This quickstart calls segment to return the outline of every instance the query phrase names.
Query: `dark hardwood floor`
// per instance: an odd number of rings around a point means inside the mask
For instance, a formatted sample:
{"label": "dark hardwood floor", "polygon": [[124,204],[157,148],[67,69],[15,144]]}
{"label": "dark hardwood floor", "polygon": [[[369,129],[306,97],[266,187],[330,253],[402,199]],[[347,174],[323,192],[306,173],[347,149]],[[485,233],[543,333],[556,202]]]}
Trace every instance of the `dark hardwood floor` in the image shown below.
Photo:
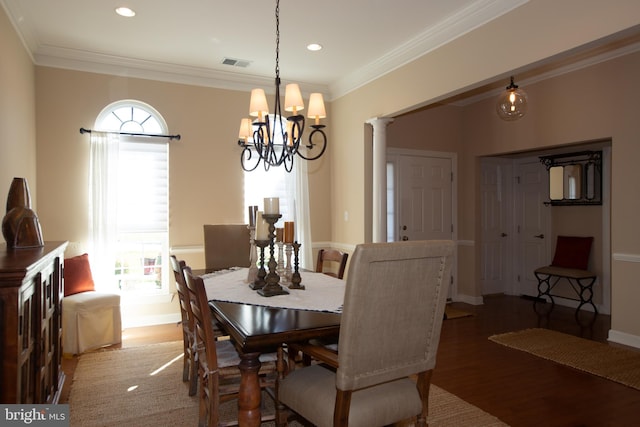
{"label": "dark hardwood floor", "polygon": [[[573,309],[557,306],[546,316],[540,316],[534,311],[532,302],[518,297],[497,295],[485,297],[485,305],[473,306],[462,303],[452,303],[452,307],[472,312],[473,316],[444,321],[433,383],[492,414],[511,426],[561,426],[565,427],[592,426],[637,426],[640,419],[640,391],[515,350],[499,345],[488,340],[491,335],[535,327],[544,327],[605,343],[610,326],[610,316],[598,315],[592,325],[583,327],[576,322]],[[181,340],[181,328],[175,324],[129,329],[123,332],[123,344],[111,348],[123,348],[159,342]],[[66,404],[77,357],[62,362],[67,378],[60,402]],[[593,318],[593,313],[582,313],[581,322],[587,325]],[[549,304],[541,306],[542,311],[548,310]]]}
{"label": "dark hardwood floor", "polygon": [[[492,414],[511,426],[636,426],[640,421],[640,391],[500,345],[488,340],[491,335],[528,328],[543,327],[605,343],[610,326],[610,316],[598,315],[591,326],[580,326],[574,316],[574,309],[557,306],[546,316],[537,315],[530,300],[507,296],[488,296],[482,306],[453,303],[453,307],[473,312],[475,316],[444,321],[433,383]],[[580,315],[581,323],[588,325],[594,314],[585,312]],[[549,312],[550,304],[542,304],[539,311]]]}

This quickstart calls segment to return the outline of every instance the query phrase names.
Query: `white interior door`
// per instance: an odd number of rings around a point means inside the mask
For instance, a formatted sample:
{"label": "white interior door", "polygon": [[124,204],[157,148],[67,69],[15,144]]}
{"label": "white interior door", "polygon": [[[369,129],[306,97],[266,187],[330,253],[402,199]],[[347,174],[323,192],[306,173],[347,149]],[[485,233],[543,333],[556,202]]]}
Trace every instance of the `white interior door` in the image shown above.
{"label": "white interior door", "polygon": [[398,197],[398,232],[399,240],[415,240],[452,239],[453,227],[452,204],[452,162],[451,158],[412,156],[400,155],[397,159],[398,181],[397,185]]}
{"label": "white interior door", "polygon": [[548,198],[548,174],[546,169],[537,158],[531,159],[524,159],[516,163],[518,182],[516,194],[516,218],[518,222],[517,229],[517,251],[518,257],[517,270],[517,295],[537,296],[537,286],[538,282],[533,273],[535,269],[549,264],[548,249],[548,242],[550,231],[550,209],[544,203]]}
{"label": "white interior door", "polygon": [[512,227],[513,222],[512,208],[513,204],[512,193],[512,161],[508,159],[487,158],[482,160],[481,173],[481,249],[482,253],[481,262],[481,282],[483,295],[502,293],[509,294],[513,292],[511,269],[513,259],[511,250],[513,238]]}

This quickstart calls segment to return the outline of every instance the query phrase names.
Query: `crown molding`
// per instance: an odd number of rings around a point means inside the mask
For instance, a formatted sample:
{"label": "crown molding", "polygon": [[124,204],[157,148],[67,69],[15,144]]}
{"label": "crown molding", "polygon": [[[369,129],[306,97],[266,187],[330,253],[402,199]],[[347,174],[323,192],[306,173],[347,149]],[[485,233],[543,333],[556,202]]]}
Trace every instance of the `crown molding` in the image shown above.
{"label": "crown molding", "polygon": [[[267,77],[195,67],[159,62],[142,60],[51,46],[40,46],[34,57],[35,65],[96,73],[161,81],[231,90],[248,91],[256,87],[264,87],[266,92],[270,94],[275,93],[274,77]],[[303,93],[321,92],[328,97],[328,90],[326,86],[300,82],[300,87]]]}
{"label": "crown molding", "polygon": [[[526,90],[526,86],[586,68],[640,51],[640,42],[637,42],[584,59],[561,67],[554,68],[549,71],[543,73],[537,74],[533,77],[522,79],[517,81],[518,86]],[[451,104],[451,105],[459,107],[467,106],[488,98],[496,97],[504,91],[504,86],[472,97],[469,97]],[[508,83],[506,75],[505,77],[505,85]],[[518,74],[515,70],[511,74]],[[530,66],[529,69],[536,68]]]}
{"label": "crown molding", "polygon": [[530,0],[479,0],[455,14],[442,21],[390,52],[363,67],[331,84],[329,88],[333,99],[343,96],[413,61],[446,44],[507,13],[528,2]]}

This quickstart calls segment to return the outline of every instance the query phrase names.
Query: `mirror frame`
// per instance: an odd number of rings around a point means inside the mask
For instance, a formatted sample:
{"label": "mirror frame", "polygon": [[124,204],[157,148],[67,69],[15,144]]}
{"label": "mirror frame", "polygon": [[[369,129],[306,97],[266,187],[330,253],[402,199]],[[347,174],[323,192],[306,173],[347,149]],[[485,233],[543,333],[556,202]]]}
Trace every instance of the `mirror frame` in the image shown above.
{"label": "mirror frame", "polygon": [[[584,151],[578,152],[546,156],[541,156],[540,160],[545,166],[549,174],[549,201],[544,203],[554,206],[579,205],[602,205],[602,151]],[[568,172],[569,168],[574,169],[579,166],[579,182],[573,186],[574,191],[569,191],[568,176],[576,177]],[[558,172],[558,167],[562,168],[562,174]],[[568,193],[575,193],[570,198]],[[558,182],[562,175],[562,183]]]}

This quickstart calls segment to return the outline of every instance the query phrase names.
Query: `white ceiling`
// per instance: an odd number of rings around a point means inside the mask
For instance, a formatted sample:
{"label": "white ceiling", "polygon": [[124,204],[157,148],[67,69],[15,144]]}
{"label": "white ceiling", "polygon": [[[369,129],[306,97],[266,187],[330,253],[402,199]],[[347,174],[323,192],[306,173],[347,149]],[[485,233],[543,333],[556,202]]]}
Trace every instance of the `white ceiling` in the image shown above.
{"label": "white ceiling", "polygon": [[[275,74],[276,27],[275,0],[188,0],[124,0],[120,1],[72,0],[0,0],[36,64],[50,66],[238,89],[244,89],[268,82],[272,84]],[[280,7],[280,75],[283,82],[296,81],[307,91],[318,90],[332,97],[345,93],[406,63],[523,4],[528,0],[311,0],[282,0]],[[130,6],[138,14],[133,18],[123,18],[114,13],[115,6]],[[249,61],[249,67],[241,68],[222,64],[224,57]],[[307,51],[305,46],[313,42],[324,46],[320,52]]]}

